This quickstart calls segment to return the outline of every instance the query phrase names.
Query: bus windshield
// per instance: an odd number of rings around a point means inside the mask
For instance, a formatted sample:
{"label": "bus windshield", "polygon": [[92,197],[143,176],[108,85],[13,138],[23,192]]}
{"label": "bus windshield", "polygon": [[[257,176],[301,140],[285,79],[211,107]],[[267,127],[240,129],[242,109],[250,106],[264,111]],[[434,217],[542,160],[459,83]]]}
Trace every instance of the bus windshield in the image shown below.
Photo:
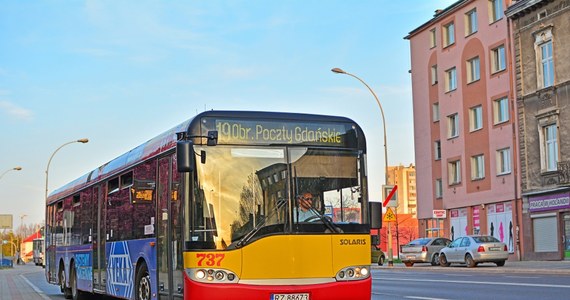
{"label": "bus windshield", "polygon": [[[219,145],[215,147],[195,147],[195,153],[207,153],[205,164],[198,163],[196,175],[192,207],[193,221],[190,229],[191,235],[190,248],[205,249],[222,249],[240,247],[247,242],[263,236],[293,232],[310,232],[314,234],[329,232],[366,232],[367,228],[362,225],[362,212],[360,191],[361,174],[360,170],[361,155],[358,151],[300,147],[243,147]],[[298,218],[301,207],[297,199],[308,192],[313,197],[310,211],[313,216],[306,219]]]}

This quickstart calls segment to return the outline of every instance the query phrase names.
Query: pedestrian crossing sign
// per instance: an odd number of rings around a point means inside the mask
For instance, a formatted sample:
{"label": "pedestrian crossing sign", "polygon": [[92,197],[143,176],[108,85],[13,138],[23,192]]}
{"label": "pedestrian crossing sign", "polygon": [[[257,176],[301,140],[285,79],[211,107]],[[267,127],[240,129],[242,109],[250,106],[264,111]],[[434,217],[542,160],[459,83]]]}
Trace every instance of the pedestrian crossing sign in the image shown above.
{"label": "pedestrian crossing sign", "polygon": [[396,222],[396,217],[391,207],[386,207],[386,213],[384,215],[383,221],[386,222]]}

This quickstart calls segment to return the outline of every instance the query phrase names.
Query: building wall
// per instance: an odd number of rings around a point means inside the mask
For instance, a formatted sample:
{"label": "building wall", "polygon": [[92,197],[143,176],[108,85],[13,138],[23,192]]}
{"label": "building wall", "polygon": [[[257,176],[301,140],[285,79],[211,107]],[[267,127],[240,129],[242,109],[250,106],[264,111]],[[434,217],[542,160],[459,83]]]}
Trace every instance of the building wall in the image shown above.
{"label": "building wall", "polygon": [[[475,223],[479,221],[478,233],[489,234],[490,230],[486,216],[497,212],[487,212],[486,208],[512,209],[517,196],[515,159],[511,163],[511,172],[501,175],[497,173],[496,151],[508,147],[513,158],[516,152],[515,115],[511,86],[512,78],[508,66],[504,71],[492,72],[492,50],[504,44],[508,64],[509,40],[506,16],[489,24],[489,0],[457,1],[430,20],[410,33],[406,38],[410,40],[411,55],[415,145],[418,201],[418,218],[426,222],[420,221],[420,235],[424,236],[425,228],[432,218],[434,209],[444,209],[448,211],[445,222],[446,236],[451,236],[451,226],[457,227],[461,218],[461,231],[474,232]],[[494,124],[494,100],[508,96],[510,113],[508,122]],[[471,132],[469,117],[470,109],[479,105],[483,108],[483,128]],[[484,179],[471,179],[471,157],[482,154],[484,158]],[[467,83],[467,60],[479,56],[480,80]],[[478,31],[469,35],[465,35],[466,13],[477,10]],[[454,184],[449,183],[449,163],[459,159],[461,167],[461,182]],[[452,91],[445,91],[445,71],[456,67],[457,88]],[[448,116],[459,114],[459,137],[448,138]],[[455,43],[443,48],[443,31],[450,22],[454,22],[455,34]],[[435,194],[435,181],[438,177],[442,179],[443,195],[438,199]],[[441,159],[435,159],[434,142],[441,140]],[[437,64],[438,82],[432,85],[431,78],[431,67]],[[432,105],[439,102],[439,121],[432,119]],[[430,32],[435,28],[437,45],[430,49]],[[502,0],[505,9],[512,1]],[[458,216],[451,216],[451,211]]]}
{"label": "building wall", "polygon": [[408,166],[388,166],[388,185],[397,185],[398,205],[396,209],[396,213],[401,214],[410,214],[416,218],[417,203],[416,180],[416,171],[412,163]]}
{"label": "building wall", "polygon": [[[570,111],[567,107],[570,103],[570,33],[570,0],[530,1],[517,1],[507,13],[511,20],[516,76],[516,91],[520,140],[521,183],[523,197],[523,220],[522,237],[525,242],[522,251],[523,259],[570,259],[570,243],[566,241],[570,235],[570,230],[565,230],[570,224],[570,205],[565,205],[563,201],[570,202],[570,159],[569,155],[570,147]],[[544,140],[540,137],[543,125],[556,124],[558,133],[558,165],[555,171],[545,171],[543,164],[544,158]],[[554,72],[554,86],[544,88],[541,83],[540,44],[548,40],[552,40]],[[563,199],[559,202],[546,202],[553,199]],[[535,205],[544,199],[543,206]],[[548,223],[548,227],[543,227],[544,223]]]}

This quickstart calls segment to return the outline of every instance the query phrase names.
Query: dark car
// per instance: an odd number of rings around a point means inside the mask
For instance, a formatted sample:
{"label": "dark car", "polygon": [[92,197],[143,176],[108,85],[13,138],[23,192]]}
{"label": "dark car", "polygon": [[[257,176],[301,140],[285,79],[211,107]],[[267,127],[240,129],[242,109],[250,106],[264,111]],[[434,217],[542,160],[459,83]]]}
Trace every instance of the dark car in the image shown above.
{"label": "dark car", "polygon": [[420,238],[412,241],[405,245],[401,246],[399,255],[400,259],[407,267],[411,267],[415,263],[431,263],[432,266],[439,265],[439,251],[452,242],[448,238],[429,237],[427,238]]}
{"label": "dark car", "polygon": [[385,261],[385,255],[383,251],[377,246],[372,246],[372,251],[371,249],[372,256],[371,254],[372,262],[372,263],[376,263],[381,266],[382,266]]}

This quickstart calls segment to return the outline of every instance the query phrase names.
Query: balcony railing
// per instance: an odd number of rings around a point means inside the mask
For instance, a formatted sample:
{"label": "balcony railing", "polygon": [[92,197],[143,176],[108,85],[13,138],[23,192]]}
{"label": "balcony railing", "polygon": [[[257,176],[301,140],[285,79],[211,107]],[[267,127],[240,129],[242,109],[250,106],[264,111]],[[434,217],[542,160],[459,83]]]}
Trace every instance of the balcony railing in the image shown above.
{"label": "balcony railing", "polygon": [[561,161],[563,162],[558,162],[557,166],[558,170],[557,169],[559,184],[566,184],[570,183],[570,161]]}

